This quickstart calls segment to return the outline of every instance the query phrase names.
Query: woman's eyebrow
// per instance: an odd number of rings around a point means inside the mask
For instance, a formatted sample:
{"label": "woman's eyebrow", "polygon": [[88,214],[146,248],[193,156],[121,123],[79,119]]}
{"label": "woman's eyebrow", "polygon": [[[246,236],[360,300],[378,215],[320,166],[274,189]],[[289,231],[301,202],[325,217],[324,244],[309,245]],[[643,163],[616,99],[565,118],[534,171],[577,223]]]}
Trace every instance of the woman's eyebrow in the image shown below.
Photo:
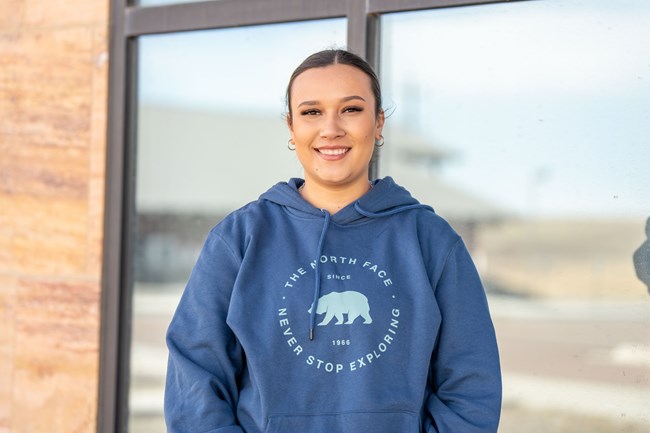
{"label": "woman's eyebrow", "polygon": [[364,102],[366,102],[366,101],[363,97],[356,95],[350,95],[352,96],[348,96],[341,99],[341,102],[347,102],[351,100],[360,100]]}
{"label": "woman's eyebrow", "polygon": [[[341,98],[340,102],[347,102],[351,100],[362,100],[360,101],[366,102],[366,101],[363,97],[356,95],[350,95],[352,96],[347,96],[343,98]],[[306,105],[311,106],[320,104],[319,103],[319,101],[315,100],[309,100],[301,102],[298,106],[299,107]]]}
{"label": "woman's eyebrow", "polygon": [[309,101],[304,101],[299,104],[298,107],[300,107],[304,105],[318,105],[319,102],[315,100],[307,100]]}

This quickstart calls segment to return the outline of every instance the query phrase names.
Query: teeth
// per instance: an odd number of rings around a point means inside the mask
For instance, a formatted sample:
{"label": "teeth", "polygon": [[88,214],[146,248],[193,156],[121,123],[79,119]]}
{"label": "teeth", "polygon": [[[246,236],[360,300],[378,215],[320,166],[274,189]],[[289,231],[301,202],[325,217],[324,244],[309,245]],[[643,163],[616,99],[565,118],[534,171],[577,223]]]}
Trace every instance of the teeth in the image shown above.
{"label": "teeth", "polygon": [[319,152],[326,155],[340,155],[347,152],[349,150],[345,148],[341,148],[339,149],[319,149]]}

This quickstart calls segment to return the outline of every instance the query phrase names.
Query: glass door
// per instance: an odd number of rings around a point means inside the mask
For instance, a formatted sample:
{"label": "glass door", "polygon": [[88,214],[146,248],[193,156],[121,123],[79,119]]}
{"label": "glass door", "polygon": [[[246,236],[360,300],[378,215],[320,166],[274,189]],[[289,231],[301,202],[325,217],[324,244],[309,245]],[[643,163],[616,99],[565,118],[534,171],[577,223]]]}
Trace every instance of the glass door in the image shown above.
{"label": "glass door", "polygon": [[385,125],[380,170],[404,184],[419,199],[430,204],[464,236],[487,288],[501,352],[504,382],[504,404],[500,432],[648,432],[650,391],[650,252],[649,241],[650,215],[650,5],[647,1],[559,0],[474,6],[384,15],[381,21],[381,72],[386,102],[392,112]]}
{"label": "glass door", "polygon": [[196,258],[209,229],[228,213],[257,197],[276,182],[301,175],[301,168],[294,154],[287,149],[288,132],[284,119],[285,107],[284,94],[291,71],[310,53],[332,46],[346,47],[346,19],[313,21],[139,37],[138,41],[136,211],[133,301],[129,401],[129,432],[144,433],[165,431],[162,413],[167,354],[164,338],[166,329]]}

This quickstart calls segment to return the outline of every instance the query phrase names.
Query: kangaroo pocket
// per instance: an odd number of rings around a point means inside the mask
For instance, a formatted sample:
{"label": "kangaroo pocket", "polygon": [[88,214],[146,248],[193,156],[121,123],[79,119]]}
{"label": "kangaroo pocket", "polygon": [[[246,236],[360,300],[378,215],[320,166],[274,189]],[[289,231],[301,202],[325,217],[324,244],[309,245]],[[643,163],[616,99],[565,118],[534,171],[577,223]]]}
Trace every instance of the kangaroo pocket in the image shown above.
{"label": "kangaroo pocket", "polygon": [[294,415],[270,416],[268,425],[265,433],[364,433],[368,432],[377,433],[420,433],[420,428],[417,414],[406,412],[358,412],[351,413],[316,415]]}

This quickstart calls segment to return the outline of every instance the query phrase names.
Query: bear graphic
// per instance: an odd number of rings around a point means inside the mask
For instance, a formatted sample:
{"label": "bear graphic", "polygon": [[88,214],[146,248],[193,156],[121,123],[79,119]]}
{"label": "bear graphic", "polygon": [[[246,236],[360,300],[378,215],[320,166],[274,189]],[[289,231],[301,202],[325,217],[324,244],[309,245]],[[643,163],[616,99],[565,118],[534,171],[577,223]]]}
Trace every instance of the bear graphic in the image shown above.
{"label": "bear graphic", "polygon": [[[332,292],[319,298],[317,305],[316,314],[321,314],[325,313],[325,318],[317,325],[325,327],[335,316],[337,320],[335,324],[340,325],[344,323],[344,313],[348,316],[346,324],[352,324],[357,317],[361,316],[364,320],[363,324],[368,324],[372,323],[372,319],[369,313],[370,309],[367,297],[361,293],[354,291],[346,291],[344,292]],[[313,306],[307,312],[311,314]]]}

